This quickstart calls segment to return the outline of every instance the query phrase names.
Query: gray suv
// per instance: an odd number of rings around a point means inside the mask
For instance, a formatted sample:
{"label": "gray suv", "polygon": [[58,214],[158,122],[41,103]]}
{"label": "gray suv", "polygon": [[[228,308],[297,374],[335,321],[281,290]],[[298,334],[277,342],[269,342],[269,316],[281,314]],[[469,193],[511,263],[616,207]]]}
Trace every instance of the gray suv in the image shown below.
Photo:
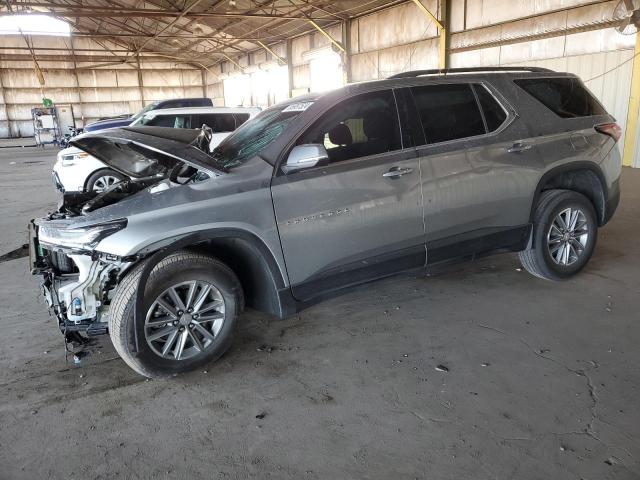
{"label": "gray suv", "polygon": [[621,129],[576,76],[537,68],[412,71],[385,80],[351,85],[325,94],[311,94],[268,108],[229,136],[213,153],[206,152],[207,133],[148,127],[117,129],[76,137],[72,143],[103,161],[128,178],[104,192],[64,200],[57,211],[30,223],[31,270],[43,277],[42,289],[70,348],[79,348],[91,336],[107,332],[124,361],[143,376],[165,376],[192,369],[220,357],[228,348],[244,304],[283,318],[323,297],[350,286],[415,268],[428,269],[434,264],[498,252],[519,252],[523,266],[536,277],[559,281],[580,272],[594,251],[598,229],[612,217],[619,199],[620,154],[616,145]]}

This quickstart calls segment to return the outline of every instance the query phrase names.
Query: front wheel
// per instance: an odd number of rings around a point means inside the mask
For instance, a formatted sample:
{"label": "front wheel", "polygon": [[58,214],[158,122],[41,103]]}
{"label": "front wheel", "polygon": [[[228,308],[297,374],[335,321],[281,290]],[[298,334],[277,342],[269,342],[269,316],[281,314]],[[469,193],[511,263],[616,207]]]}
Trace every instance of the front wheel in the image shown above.
{"label": "front wheel", "polygon": [[103,169],[95,172],[91,175],[87,181],[87,185],[86,190],[89,192],[101,193],[125,179],[126,177],[115,171],[108,169]]}
{"label": "front wheel", "polygon": [[521,263],[528,272],[538,277],[550,280],[560,280],[568,278],[579,272],[589,260],[595,247],[597,236],[597,222],[595,209],[589,199],[577,192],[566,190],[550,190],[542,193],[535,210],[533,228],[533,238],[529,248],[519,253]]}
{"label": "front wheel", "polygon": [[126,363],[137,372],[148,377],[163,377],[192,370],[218,358],[229,348],[238,317],[244,303],[241,286],[233,271],[216,259],[202,254],[186,251],[180,251],[166,257],[154,267],[147,281],[143,303],[145,315],[134,324],[133,316],[137,287],[144,263],[134,268],[122,281],[116,290],[112,303],[109,325],[110,336],[117,351]]}

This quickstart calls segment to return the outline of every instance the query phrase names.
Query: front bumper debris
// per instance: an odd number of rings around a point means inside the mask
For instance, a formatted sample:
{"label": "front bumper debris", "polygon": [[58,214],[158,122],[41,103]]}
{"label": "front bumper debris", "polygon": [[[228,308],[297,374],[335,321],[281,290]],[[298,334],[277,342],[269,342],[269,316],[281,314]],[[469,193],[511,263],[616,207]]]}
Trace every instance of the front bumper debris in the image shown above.
{"label": "front bumper debris", "polygon": [[94,252],[81,252],[40,244],[38,237],[38,225],[32,220],[29,224],[29,269],[31,274],[41,276],[41,292],[50,312],[57,320],[59,328],[68,341],[77,341],[79,332],[89,336],[93,336],[107,333],[110,294],[116,284],[117,275],[130,264],[116,259],[109,260]]}

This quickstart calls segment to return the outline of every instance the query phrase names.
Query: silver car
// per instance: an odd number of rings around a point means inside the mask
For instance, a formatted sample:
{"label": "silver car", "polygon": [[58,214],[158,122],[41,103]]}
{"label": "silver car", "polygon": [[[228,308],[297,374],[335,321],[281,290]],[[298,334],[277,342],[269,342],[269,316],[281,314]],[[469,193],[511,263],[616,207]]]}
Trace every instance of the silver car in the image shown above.
{"label": "silver car", "polygon": [[283,318],[337,290],[409,269],[429,269],[433,264],[498,252],[519,252],[523,266],[534,275],[553,281],[571,277],[586,265],[595,247],[597,230],[612,217],[619,199],[620,154],[616,145],[621,129],[576,76],[535,68],[481,70],[409,72],[386,80],[351,85],[328,93],[304,96],[269,108],[238,129],[209,154],[205,135],[160,128],[122,128],[76,137],[72,143],[128,178],[104,191],[66,200],[58,211],[30,223],[32,272],[43,277],[43,292],[69,345],[79,349],[89,336],[108,333],[121,357],[138,373],[154,378],[190,370],[218,358],[228,349],[244,305]]}

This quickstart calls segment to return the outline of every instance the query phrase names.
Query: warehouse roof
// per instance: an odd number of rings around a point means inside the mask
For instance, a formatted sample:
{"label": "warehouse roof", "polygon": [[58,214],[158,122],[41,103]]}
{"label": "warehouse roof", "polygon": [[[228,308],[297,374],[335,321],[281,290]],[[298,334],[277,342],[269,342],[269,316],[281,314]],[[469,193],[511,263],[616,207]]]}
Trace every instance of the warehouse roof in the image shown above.
{"label": "warehouse roof", "polygon": [[263,49],[270,51],[269,45],[309,32],[337,25],[346,20],[398,4],[403,1],[370,0],[366,1],[346,0],[331,1],[327,0],[121,0],[114,1],[86,0],[80,3],[67,3],[63,0],[7,0],[0,5],[0,14],[13,14],[29,12],[48,12],[71,23],[73,38],[86,37],[104,44],[105,50],[121,56],[150,55],[208,65],[232,58],[249,51]]}

